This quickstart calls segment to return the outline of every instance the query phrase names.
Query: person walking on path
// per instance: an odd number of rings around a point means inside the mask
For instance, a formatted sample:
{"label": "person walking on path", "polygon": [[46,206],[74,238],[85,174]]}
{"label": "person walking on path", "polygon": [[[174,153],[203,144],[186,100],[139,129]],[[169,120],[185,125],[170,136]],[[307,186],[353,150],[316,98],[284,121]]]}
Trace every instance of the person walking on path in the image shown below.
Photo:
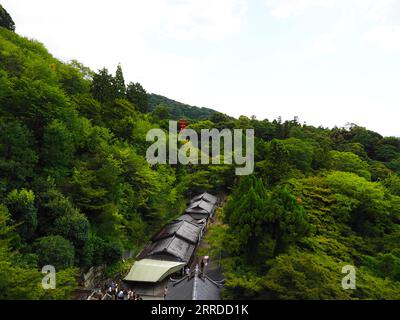
{"label": "person walking on path", "polygon": [[204,271],[205,264],[204,259],[202,259],[200,265],[201,272],[203,273]]}

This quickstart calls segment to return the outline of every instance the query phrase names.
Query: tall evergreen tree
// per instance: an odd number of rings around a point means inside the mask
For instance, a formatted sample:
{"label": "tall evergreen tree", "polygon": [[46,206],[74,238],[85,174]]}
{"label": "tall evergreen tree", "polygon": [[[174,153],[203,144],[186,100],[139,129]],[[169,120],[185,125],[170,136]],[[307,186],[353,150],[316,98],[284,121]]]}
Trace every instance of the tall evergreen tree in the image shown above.
{"label": "tall evergreen tree", "polygon": [[114,80],[114,86],[117,99],[118,98],[125,98],[126,94],[126,90],[124,78],[122,68],[120,64],[117,67],[116,74]]}
{"label": "tall evergreen tree", "polygon": [[9,14],[3,7],[0,3],[0,26],[12,31],[15,31],[15,24],[13,20]]}
{"label": "tall evergreen tree", "polygon": [[[238,186],[229,198],[224,211],[225,213],[224,220],[230,227],[230,232],[235,235],[243,254],[249,261],[262,260],[266,258],[276,256],[284,251],[288,245],[295,242],[309,233],[311,229],[307,216],[302,206],[298,204],[296,198],[284,187],[275,188],[270,194],[267,190],[261,179],[251,175],[241,179]],[[268,247],[270,252],[265,251]]]}
{"label": "tall evergreen tree", "polygon": [[127,93],[126,91],[127,98],[140,112],[145,113],[148,111],[148,96],[146,91],[142,86],[140,83],[132,83],[131,81],[127,87]]}
{"label": "tall evergreen tree", "polygon": [[114,78],[108,71],[105,67],[97,73],[93,75],[93,79],[91,87],[91,91],[94,98],[100,102],[109,102],[115,99],[116,97],[114,82]]}
{"label": "tall evergreen tree", "polygon": [[260,171],[262,177],[265,178],[268,185],[271,186],[275,185],[287,176],[290,170],[289,157],[289,153],[284,144],[281,140],[273,139],[270,143],[266,157],[266,160],[260,161],[257,165]]}

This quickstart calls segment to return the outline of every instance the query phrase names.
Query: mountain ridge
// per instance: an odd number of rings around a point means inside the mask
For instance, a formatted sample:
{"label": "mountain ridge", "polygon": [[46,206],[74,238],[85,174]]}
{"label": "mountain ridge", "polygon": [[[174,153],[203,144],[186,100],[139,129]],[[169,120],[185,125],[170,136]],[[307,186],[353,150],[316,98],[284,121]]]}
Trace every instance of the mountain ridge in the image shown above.
{"label": "mountain ridge", "polygon": [[219,112],[211,108],[194,106],[184,103],[175,100],[155,93],[148,94],[149,108],[150,112],[154,111],[159,105],[165,106],[169,112],[171,118],[175,120],[181,119],[183,117],[194,120],[204,120],[208,119],[213,115]]}

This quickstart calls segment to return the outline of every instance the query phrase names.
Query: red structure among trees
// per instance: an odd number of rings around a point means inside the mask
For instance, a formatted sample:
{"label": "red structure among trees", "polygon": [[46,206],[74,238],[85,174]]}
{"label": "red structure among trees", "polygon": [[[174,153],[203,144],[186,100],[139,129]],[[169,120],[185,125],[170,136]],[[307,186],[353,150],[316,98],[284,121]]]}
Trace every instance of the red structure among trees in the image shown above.
{"label": "red structure among trees", "polygon": [[183,118],[179,121],[179,132],[180,132],[186,128],[187,124],[186,120],[187,119]]}

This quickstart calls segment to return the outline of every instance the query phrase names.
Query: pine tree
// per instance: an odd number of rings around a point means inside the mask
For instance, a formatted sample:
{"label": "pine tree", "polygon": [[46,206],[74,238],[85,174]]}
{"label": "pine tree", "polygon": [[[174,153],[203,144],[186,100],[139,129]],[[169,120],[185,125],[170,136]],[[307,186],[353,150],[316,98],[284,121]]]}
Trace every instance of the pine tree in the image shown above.
{"label": "pine tree", "polygon": [[126,90],[124,78],[122,68],[120,64],[117,67],[116,74],[114,80],[114,87],[117,99],[118,98],[125,98],[126,94]]}
{"label": "pine tree", "polygon": [[[232,233],[240,243],[240,247],[244,256],[250,261],[262,260],[268,257],[276,256],[284,251],[291,243],[295,242],[309,233],[311,229],[304,208],[298,204],[296,198],[284,187],[278,187],[269,194],[262,180],[252,175],[247,176],[240,180],[238,187],[234,190],[225,207],[224,212],[224,222],[228,224]],[[271,248],[270,252],[263,252],[262,248]]]}
{"label": "pine tree", "polygon": [[134,83],[130,82],[127,88],[126,96],[127,94],[127,99],[134,105],[136,109],[145,114],[148,110],[148,96],[146,91],[142,86],[140,83]]}
{"label": "pine tree", "polygon": [[290,244],[309,234],[311,230],[311,225],[309,224],[307,215],[304,209],[297,201],[297,200],[286,187],[278,187],[272,192],[270,205],[265,211],[264,221],[267,223],[264,230],[272,235],[275,241],[274,256],[276,256],[283,252],[288,246]]}
{"label": "pine tree", "polygon": [[94,98],[100,102],[109,102],[113,101],[116,97],[115,86],[113,85],[114,81],[113,77],[106,68],[102,68],[98,73],[94,74],[92,83],[91,87],[91,91]]}

